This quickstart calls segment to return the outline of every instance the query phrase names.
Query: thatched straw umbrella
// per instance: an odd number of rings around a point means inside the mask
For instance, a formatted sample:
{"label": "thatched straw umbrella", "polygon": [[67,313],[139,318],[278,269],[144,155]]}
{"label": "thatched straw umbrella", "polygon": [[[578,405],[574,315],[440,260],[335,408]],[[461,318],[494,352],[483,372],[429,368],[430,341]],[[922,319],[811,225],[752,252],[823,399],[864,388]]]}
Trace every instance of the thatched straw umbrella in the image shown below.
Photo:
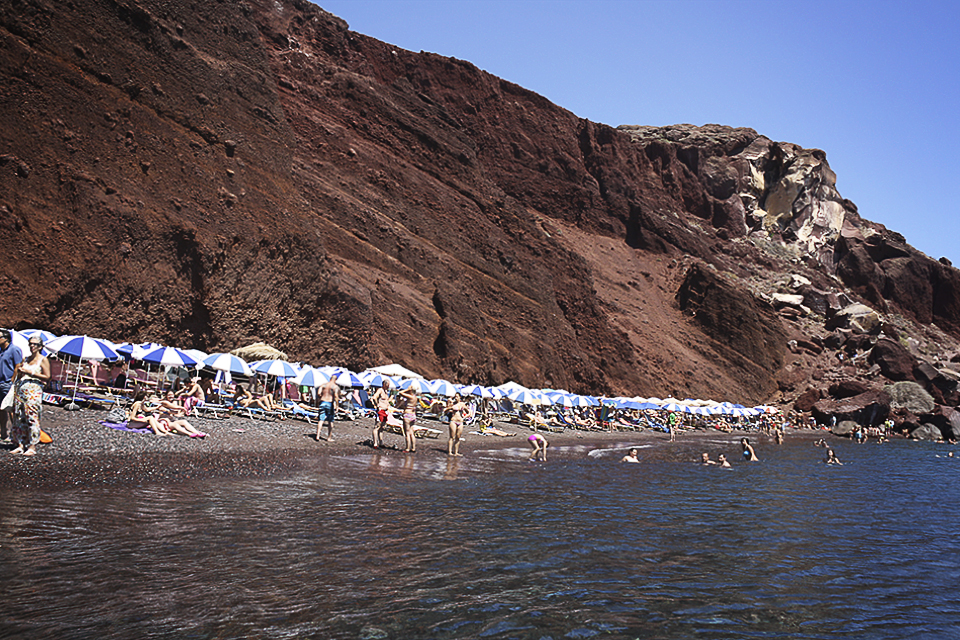
{"label": "thatched straw umbrella", "polygon": [[259,342],[232,350],[230,353],[247,361],[264,360],[281,360],[285,361],[288,359],[287,354],[263,342]]}

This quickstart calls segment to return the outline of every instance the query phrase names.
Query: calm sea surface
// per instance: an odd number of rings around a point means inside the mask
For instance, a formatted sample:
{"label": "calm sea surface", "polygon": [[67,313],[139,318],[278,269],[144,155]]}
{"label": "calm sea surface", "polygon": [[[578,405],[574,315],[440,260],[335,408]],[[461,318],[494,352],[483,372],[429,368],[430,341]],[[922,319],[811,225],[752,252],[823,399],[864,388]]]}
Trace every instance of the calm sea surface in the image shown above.
{"label": "calm sea surface", "polygon": [[5,638],[738,638],[958,638],[960,629],[960,459],[947,457],[947,446],[897,442],[882,445],[839,444],[842,468],[822,465],[823,449],[790,440],[782,447],[758,446],[761,463],[734,462],[734,470],[704,468],[672,458],[666,446],[641,451],[642,465],[618,464],[622,451],[585,451],[573,461],[556,458],[544,465],[525,462],[522,450],[490,451],[457,461],[367,454],[318,461],[310,473],[273,480],[225,480],[0,494],[0,637]]}

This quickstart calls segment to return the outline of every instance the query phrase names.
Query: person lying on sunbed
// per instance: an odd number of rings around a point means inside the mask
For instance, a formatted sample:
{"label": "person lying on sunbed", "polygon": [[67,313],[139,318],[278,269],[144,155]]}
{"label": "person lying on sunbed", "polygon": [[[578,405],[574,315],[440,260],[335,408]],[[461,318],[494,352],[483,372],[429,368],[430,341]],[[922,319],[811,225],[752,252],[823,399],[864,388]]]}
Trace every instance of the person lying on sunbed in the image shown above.
{"label": "person lying on sunbed", "polygon": [[525,416],[531,423],[534,427],[564,426],[557,419],[555,415],[550,415],[549,418],[545,418],[539,409],[532,413],[526,413]]}
{"label": "person lying on sunbed", "polygon": [[244,384],[237,384],[234,395],[232,399],[233,404],[245,408],[247,408],[256,403],[256,400]]}

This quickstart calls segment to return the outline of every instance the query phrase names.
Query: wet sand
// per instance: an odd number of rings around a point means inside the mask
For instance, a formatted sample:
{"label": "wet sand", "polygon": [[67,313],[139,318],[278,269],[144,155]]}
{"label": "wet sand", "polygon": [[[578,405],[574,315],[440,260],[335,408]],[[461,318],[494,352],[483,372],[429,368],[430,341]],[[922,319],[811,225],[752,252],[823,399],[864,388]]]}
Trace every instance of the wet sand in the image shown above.
{"label": "wet sand", "polygon": [[[41,427],[54,438],[52,443],[38,445],[38,455],[31,458],[7,454],[13,446],[5,445],[0,451],[0,487],[50,487],[161,482],[223,477],[263,477],[293,473],[319,456],[353,456],[375,452],[371,445],[372,418],[335,422],[333,441],[315,440],[316,424],[294,419],[271,421],[234,417],[226,419],[190,418],[195,428],[210,435],[203,439],[178,436],[161,437],[115,430],[100,424],[107,412],[90,409],[70,413],[58,407],[45,406]],[[746,434],[762,456],[762,448],[776,446],[772,438],[753,433],[700,430],[680,432],[675,443],[670,443],[668,434],[657,431],[580,431],[567,429],[563,433],[541,432],[549,442],[548,461],[582,459],[591,451],[602,450],[606,456],[621,457],[630,445],[642,446],[646,456],[654,450],[659,458],[693,462],[706,450],[714,460],[720,452],[736,464],[740,454],[739,438]],[[387,432],[381,455],[402,458],[408,455],[425,458],[447,458],[447,425],[428,419],[417,424],[441,431],[438,438],[418,438],[416,454],[402,453],[403,436]],[[475,434],[467,427],[460,450],[465,458],[484,450],[527,447],[526,439],[533,431],[517,424],[497,423],[497,427],[514,435],[507,437]],[[835,438],[825,431],[788,430],[786,438]]]}

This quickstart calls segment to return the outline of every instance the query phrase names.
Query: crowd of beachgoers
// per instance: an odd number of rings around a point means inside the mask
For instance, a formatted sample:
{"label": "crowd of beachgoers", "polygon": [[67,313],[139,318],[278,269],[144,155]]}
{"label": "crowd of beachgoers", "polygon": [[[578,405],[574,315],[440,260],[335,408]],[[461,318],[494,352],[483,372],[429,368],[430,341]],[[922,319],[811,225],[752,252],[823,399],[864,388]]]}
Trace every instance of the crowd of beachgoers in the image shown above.
{"label": "crowd of beachgoers", "polygon": [[208,434],[195,427],[196,417],[227,418],[233,416],[269,420],[302,420],[316,425],[316,440],[333,441],[335,421],[363,416],[372,417],[370,447],[383,447],[383,433],[391,430],[404,436],[403,452],[415,452],[418,437],[439,437],[442,431],[426,425],[446,426],[449,456],[459,456],[464,427],[486,435],[508,435],[499,427],[506,423],[529,428],[527,439],[533,458],[545,460],[549,434],[566,431],[661,431],[672,438],[685,429],[752,430],[781,433],[784,428],[801,426],[795,417],[768,406],[748,407],[727,402],[629,397],[597,397],[553,389],[529,389],[512,381],[495,387],[455,384],[445,380],[429,380],[396,364],[355,372],[339,367],[295,364],[278,357],[249,362],[234,354],[182,350],[155,344],[117,344],[84,336],[56,336],[40,330],[13,331],[0,329],[0,387],[5,409],[0,414],[0,440],[15,454],[32,457],[45,435],[41,427],[42,405],[58,405],[68,410],[87,408],[104,410],[103,425],[162,437],[178,435],[203,440]]}

